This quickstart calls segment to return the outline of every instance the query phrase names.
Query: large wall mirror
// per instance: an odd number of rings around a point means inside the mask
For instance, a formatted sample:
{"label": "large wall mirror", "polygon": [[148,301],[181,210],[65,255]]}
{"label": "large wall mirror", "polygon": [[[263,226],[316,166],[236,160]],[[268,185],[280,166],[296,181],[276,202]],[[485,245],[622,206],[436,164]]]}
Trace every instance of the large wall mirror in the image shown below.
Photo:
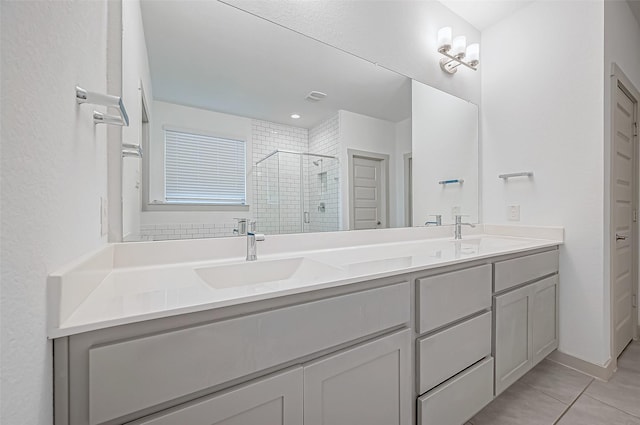
{"label": "large wall mirror", "polygon": [[416,225],[435,222],[437,215],[443,224],[453,224],[455,215],[463,215],[465,222],[477,223],[479,219],[478,177],[479,173],[478,128],[478,107],[474,104],[448,94],[422,83],[412,81],[412,167],[412,218],[412,222]]}
{"label": "large wall mirror", "polygon": [[[258,231],[273,234],[383,228],[425,224],[423,215],[449,211],[457,204],[464,213],[477,215],[477,138],[464,140],[475,153],[475,177],[469,169],[463,188],[471,201],[439,207],[433,203],[446,200],[438,195],[425,206],[425,197],[430,197],[422,167],[435,167],[462,159],[458,151],[415,145],[416,120],[431,119],[441,123],[450,116],[448,108],[412,102],[417,86],[405,76],[218,1],[140,1],[140,22],[146,47],[123,45],[123,63],[128,54],[145,55],[150,75],[149,88],[141,84],[139,138],[144,149],[144,158],[123,157],[123,237],[124,241],[177,239],[233,236],[247,229],[238,222],[243,219],[256,220]],[[134,33],[128,26],[135,25],[128,6],[123,9],[123,35]],[[454,97],[436,90],[435,102]],[[440,136],[423,135],[420,140],[442,141]],[[457,174],[452,168],[451,173],[434,172],[434,176]],[[449,121],[459,126],[460,115]],[[469,126],[477,126],[477,113]],[[464,156],[466,168],[471,156]],[[453,155],[445,159],[433,155]]]}

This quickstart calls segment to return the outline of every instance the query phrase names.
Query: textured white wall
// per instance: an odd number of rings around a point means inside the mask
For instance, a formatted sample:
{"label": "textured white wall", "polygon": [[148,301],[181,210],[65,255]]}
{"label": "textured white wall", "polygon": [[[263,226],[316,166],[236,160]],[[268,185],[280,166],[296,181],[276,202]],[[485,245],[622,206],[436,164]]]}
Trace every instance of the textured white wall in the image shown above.
{"label": "textured white wall", "polygon": [[[605,149],[605,176],[609,177],[609,164],[611,152],[611,87],[610,83],[612,63],[616,63],[630,80],[636,89],[640,91],[640,25],[633,15],[627,2],[615,2],[607,1],[604,5],[605,54],[604,59],[604,127]],[[609,186],[610,182],[608,178],[605,182],[605,190],[607,194],[605,198],[605,226],[604,241],[611,241],[612,236],[609,230]],[[609,244],[605,244],[605,277],[609,276],[610,268],[609,253]],[[610,310],[609,291],[605,291],[605,316],[609,317]],[[640,309],[638,313],[640,323]]]}
{"label": "textured white wall", "polygon": [[100,199],[107,191],[106,150],[106,131],[104,126],[94,126],[92,119],[93,105],[76,105],[74,87],[76,83],[88,90],[106,92],[107,3],[103,1],[85,2],[1,2],[2,79],[1,232],[2,243],[0,316],[1,320],[1,390],[0,423],[7,425],[50,425],[52,421],[52,344],[46,339],[46,275],[73,259],[107,243],[100,230]]}
{"label": "textured white wall", "polygon": [[[484,222],[490,223],[507,223],[506,209],[509,204],[521,204],[521,224],[565,226],[566,243],[560,250],[560,351],[603,366],[609,357],[609,336],[606,324],[603,275],[604,148],[603,143],[603,105],[604,9],[603,2],[537,1],[484,31],[482,37],[482,96],[481,113]],[[501,172],[534,171],[534,179],[513,179],[506,183],[497,177]],[[572,57],[571,66],[565,66],[568,51]],[[552,27],[558,31],[544,31]]]}

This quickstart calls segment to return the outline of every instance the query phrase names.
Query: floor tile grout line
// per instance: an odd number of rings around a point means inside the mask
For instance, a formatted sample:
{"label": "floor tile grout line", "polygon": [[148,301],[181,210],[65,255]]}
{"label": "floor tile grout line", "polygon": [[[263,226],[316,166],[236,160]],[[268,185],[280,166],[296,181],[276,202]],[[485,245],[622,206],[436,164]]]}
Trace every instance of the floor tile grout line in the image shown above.
{"label": "floor tile grout line", "polygon": [[616,410],[634,418],[640,419],[640,416],[637,415],[626,411],[618,407],[612,405],[597,398],[592,395],[588,394],[584,394],[585,396]]}
{"label": "floor tile grout line", "polygon": [[567,408],[554,423],[553,425],[555,425],[559,423],[566,414],[575,404],[585,392],[593,382],[595,378],[592,378],[590,382],[580,393],[576,398]]}
{"label": "floor tile grout line", "polygon": [[537,391],[538,392],[543,394],[565,405],[570,406],[574,403],[581,394],[588,388],[595,378],[591,377],[589,377],[590,379],[589,383],[584,387],[575,399],[568,403],[564,401],[559,399],[556,395],[549,393],[541,389],[537,388],[530,384],[526,382],[521,382],[524,384]]}

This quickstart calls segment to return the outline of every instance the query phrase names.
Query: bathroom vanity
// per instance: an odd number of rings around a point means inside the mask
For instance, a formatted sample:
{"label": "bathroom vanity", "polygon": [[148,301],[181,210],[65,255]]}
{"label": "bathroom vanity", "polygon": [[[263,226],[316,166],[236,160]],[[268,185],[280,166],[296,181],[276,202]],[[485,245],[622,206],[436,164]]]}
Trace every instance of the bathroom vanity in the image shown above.
{"label": "bathroom vanity", "polygon": [[[505,229],[481,224],[482,229],[460,241],[430,236],[442,230],[400,229],[357,233],[348,245],[336,235],[319,235],[314,249],[292,253],[284,249],[306,235],[282,235],[252,263],[221,257],[213,261],[191,255],[205,244],[239,245],[234,241],[192,241],[112,246],[50,277],[51,335],[55,342],[55,425],[134,424],[138,425],[243,424],[381,424],[461,425],[552,351],[558,345],[558,248],[562,243],[562,229],[533,230],[532,235],[547,235],[549,239],[505,236]],[[161,258],[170,252],[179,261],[166,265]]]}

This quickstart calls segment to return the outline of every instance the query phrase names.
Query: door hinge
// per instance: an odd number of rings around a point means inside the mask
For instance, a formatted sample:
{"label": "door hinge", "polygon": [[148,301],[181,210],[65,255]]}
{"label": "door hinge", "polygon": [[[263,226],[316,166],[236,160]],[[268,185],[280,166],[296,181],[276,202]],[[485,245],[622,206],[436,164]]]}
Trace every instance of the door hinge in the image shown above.
{"label": "door hinge", "polygon": [[636,122],[633,123],[634,129],[633,136],[638,136],[638,123]]}
{"label": "door hinge", "polygon": [[638,215],[638,211],[634,209],[633,212],[633,222],[637,222]]}
{"label": "door hinge", "polygon": [[636,308],[637,306],[637,297],[638,296],[634,295],[632,297],[632,307]]}

